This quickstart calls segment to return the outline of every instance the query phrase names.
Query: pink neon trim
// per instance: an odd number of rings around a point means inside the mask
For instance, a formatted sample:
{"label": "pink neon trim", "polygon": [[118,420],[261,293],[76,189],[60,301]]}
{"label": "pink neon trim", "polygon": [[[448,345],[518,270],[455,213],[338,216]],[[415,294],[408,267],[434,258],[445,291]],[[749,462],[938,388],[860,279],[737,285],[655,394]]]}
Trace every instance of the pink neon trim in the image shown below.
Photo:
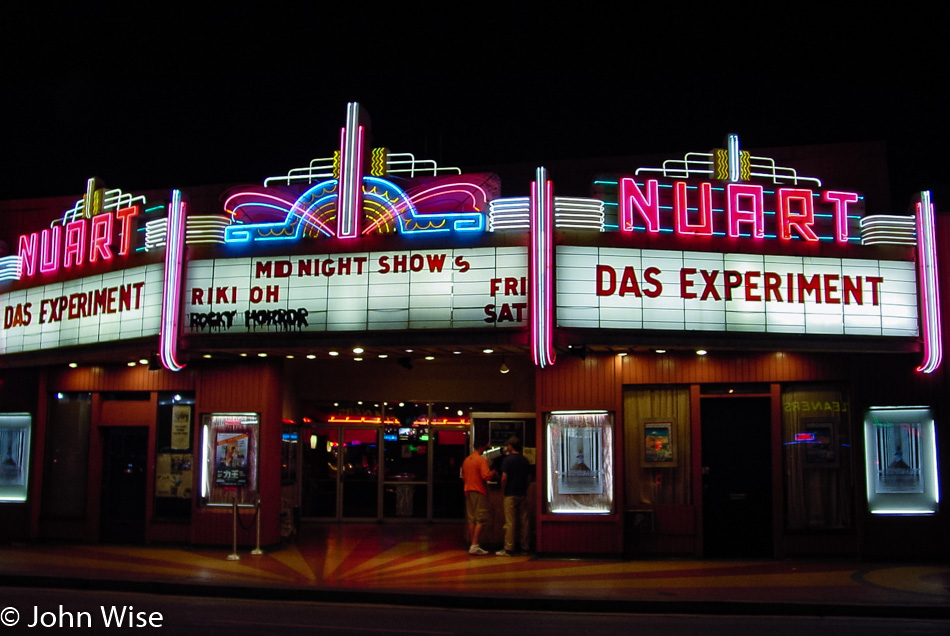
{"label": "pink neon trim", "polygon": [[[753,224],[752,237],[759,239],[764,238],[764,194],[763,187],[759,185],[730,183],[727,187],[727,205],[728,235],[733,238],[741,237],[739,227],[741,223],[749,223]],[[751,209],[745,209],[741,206],[743,201],[751,203]]]}
{"label": "pink neon trim", "polygon": [[[792,240],[792,228],[795,228],[800,237],[809,242],[816,242],[820,240],[811,227],[814,223],[813,192],[809,189],[782,188],[777,191],[777,203],[780,233],[779,235],[782,240]],[[794,213],[791,209],[792,202],[800,202],[800,211]]]}
{"label": "pink neon trim", "polygon": [[66,268],[82,265],[83,261],[87,224],[86,218],[79,218],[65,224],[65,237],[63,253],[63,266]]}
{"label": "pink neon trim", "polygon": [[643,193],[632,177],[625,177],[620,180],[619,189],[621,225],[621,230],[625,232],[634,232],[634,209],[645,222],[649,232],[655,233],[660,231],[659,208],[658,180],[653,179],[646,181],[647,194]]}
{"label": "pink neon trim", "polygon": [[168,211],[166,241],[165,269],[159,351],[160,359],[164,367],[171,371],[179,371],[186,366],[177,360],[177,351],[183,260],[185,229],[185,205],[181,200],[181,192],[173,189]]}
{"label": "pink neon trim", "polygon": [[[529,261],[530,287],[529,307],[531,326],[532,356],[536,365],[543,367],[553,365],[556,357],[553,345],[553,288],[552,284],[553,224],[553,184],[546,179],[546,170],[538,167],[536,180],[531,184],[530,208],[531,212],[530,245]],[[543,195],[538,193],[543,187]]]}
{"label": "pink neon trim", "polygon": [[34,275],[36,271],[37,259],[37,233],[34,232],[28,235],[22,235],[19,237],[18,250],[18,254],[21,264],[21,276],[25,277],[29,277]]}
{"label": "pink neon trim", "polygon": [[58,270],[60,266],[60,245],[61,229],[59,225],[40,231],[39,269],[42,274],[51,273]]}
{"label": "pink neon trim", "polygon": [[113,227],[113,214],[101,214],[92,218],[92,223],[90,235],[90,249],[89,262],[94,263],[98,261],[100,256],[105,260],[112,260],[113,256],[110,245]]}
{"label": "pink neon trim", "polygon": [[700,221],[694,225],[689,222],[688,209],[687,184],[683,182],[674,182],[674,212],[675,230],[677,234],[713,236],[712,201],[712,187],[710,183],[704,182],[700,184],[699,203]]}
{"label": "pink neon trim", "polygon": [[924,358],[917,371],[929,374],[937,370],[942,362],[942,334],[936,247],[933,206],[930,202],[930,192],[923,192],[917,207],[918,247],[918,271],[922,296],[921,314],[923,325],[923,338]]}
{"label": "pink neon trim", "polygon": [[850,204],[858,202],[860,198],[858,194],[853,192],[835,191],[825,191],[823,194],[823,199],[828,202],[833,202],[835,206],[836,241],[839,243],[846,243],[849,239],[848,216],[848,208]]}

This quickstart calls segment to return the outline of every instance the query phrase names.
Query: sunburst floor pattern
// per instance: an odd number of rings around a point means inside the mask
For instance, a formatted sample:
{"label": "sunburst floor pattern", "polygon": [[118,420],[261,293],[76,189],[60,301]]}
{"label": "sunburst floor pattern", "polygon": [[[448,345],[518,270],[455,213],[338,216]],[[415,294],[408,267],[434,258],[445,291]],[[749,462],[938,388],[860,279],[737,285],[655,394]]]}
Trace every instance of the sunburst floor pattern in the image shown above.
{"label": "sunburst floor pattern", "polygon": [[468,555],[458,526],[349,525],[306,526],[292,542],[267,548],[262,556],[251,555],[248,548],[239,549],[240,560],[228,560],[227,548],[149,546],[75,545],[0,546],[0,576],[44,576],[105,581],[145,581],[235,587],[355,590],[431,595],[589,599],[643,601],[780,601],[784,602],[950,604],[950,567],[895,566],[873,567],[851,562],[787,560],[775,561],[622,560],[479,556]]}

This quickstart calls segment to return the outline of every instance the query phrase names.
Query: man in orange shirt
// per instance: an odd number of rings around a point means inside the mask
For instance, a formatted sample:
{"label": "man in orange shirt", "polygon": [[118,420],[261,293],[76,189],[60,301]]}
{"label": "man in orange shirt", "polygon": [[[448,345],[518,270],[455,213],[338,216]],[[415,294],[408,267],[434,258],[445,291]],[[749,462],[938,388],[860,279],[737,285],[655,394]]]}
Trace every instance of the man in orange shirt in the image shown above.
{"label": "man in orange shirt", "polygon": [[489,519],[489,513],[488,494],[486,482],[496,476],[496,472],[491,470],[486,459],[482,456],[487,447],[487,443],[480,443],[475,446],[474,450],[464,461],[462,467],[466,505],[467,529],[467,537],[470,542],[469,554],[482,556],[489,553],[479,545],[479,540],[482,529]]}

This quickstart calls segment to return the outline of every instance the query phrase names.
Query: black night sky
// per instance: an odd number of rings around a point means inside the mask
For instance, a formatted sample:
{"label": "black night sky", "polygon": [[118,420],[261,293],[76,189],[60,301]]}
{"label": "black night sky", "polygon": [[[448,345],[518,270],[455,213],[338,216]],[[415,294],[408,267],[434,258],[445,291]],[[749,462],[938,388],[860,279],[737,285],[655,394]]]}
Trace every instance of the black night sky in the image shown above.
{"label": "black night sky", "polygon": [[277,1],[265,3],[19,3],[7,5],[0,29],[2,105],[0,199],[81,194],[88,176],[100,176],[108,186],[130,191],[222,183],[255,183],[333,152],[348,101],[359,101],[372,118],[373,143],[467,169],[568,159],[707,150],[735,131],[747,148],[852,141],[886,140],[894,211],[901,214],[917,189],[932,189],[938,210],[950,206],[945,154],[950,110],[944,20],[934,13],[863,7],[860,15],[782,4],[782,11],[751,8],[612,9],[597,3],[541,13],[488,3],[456,5],[390,4],[382,11],[368,5]]}

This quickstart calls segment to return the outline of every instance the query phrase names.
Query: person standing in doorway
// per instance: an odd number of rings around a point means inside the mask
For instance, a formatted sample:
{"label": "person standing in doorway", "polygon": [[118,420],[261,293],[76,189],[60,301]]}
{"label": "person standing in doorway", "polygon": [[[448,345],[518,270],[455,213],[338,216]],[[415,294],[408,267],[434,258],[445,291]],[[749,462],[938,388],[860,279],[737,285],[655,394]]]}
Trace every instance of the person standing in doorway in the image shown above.
{"label": "person standing in doorway", "polygon": [[531,464],[522,452],[523,448],[519,438],[511,437],[507,444],[507,455],[501,464],[502,479],[501,483],[504,497],[505,531],[504,549],[496,552],[496,556],[513,556],[515,548],[516,533],[520,540],[521,552],[530,551],[530,529],[526,498],[531,472]]}
{"label": "person standing in doorway", "polygon": [[466,505],[467,531],[467,538],[470,544],[469,553],[473,555],[485,555],[489,553],[478,544],[484,526],[488,521],[490,515],[488,497],[487,482],[498,474],[490,468],[483,454],[487,447],[487,443],[480,443],[475,446],[474,450],[464,461],[462,467]]}

